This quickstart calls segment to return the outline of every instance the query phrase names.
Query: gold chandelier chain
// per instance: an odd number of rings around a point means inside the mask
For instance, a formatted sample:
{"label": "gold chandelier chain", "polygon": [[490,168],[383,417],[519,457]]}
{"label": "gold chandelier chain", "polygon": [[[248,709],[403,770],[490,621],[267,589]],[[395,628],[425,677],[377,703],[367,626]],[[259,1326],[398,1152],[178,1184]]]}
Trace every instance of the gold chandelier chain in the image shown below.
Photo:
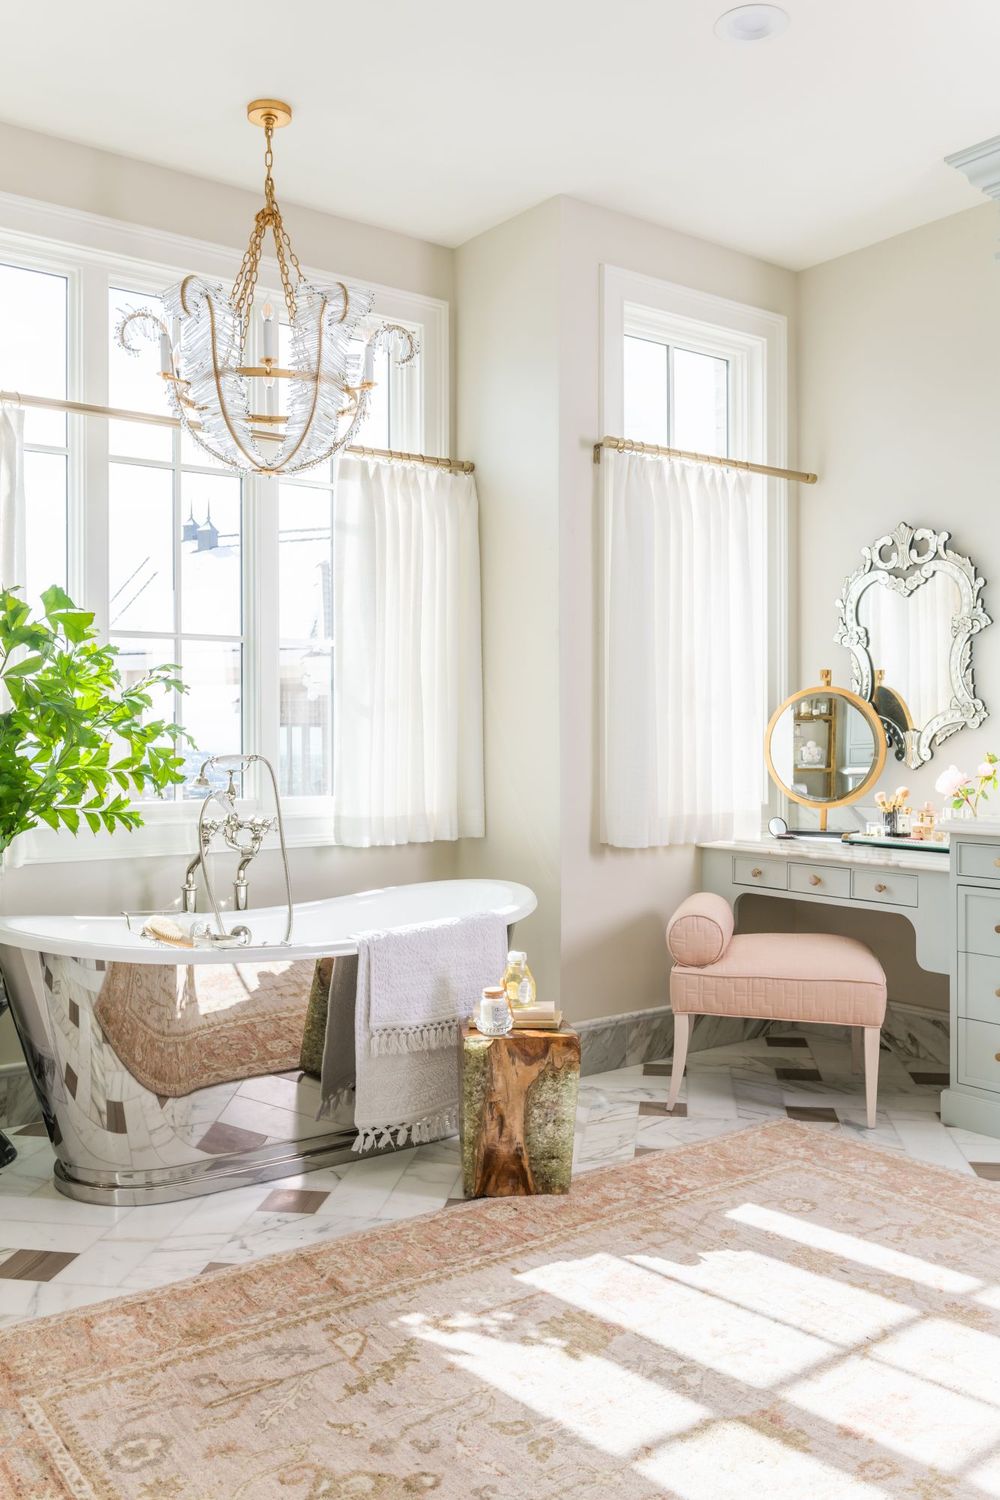
{"label": "gold chandelier chain", "polygon": [[270,229],[273,238],[284,298],[290,319],[294,322],[296,310],[296,288],[303,278],[300,263],[293,249],[277,202],[273,177],[273,124],[265,121],[265,162],[264,207],[258,211],[245,254],[232,289],[232,302],[240,324],[241,344],[245,346],[249,328],[249,321],[256,288],[265,232]]}

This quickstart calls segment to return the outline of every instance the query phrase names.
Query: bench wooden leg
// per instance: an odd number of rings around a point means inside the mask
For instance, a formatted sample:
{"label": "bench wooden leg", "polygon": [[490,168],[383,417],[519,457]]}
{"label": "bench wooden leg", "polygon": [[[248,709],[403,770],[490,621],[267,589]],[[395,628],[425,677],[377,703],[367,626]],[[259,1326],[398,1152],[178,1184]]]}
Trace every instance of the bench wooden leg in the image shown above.
{"label": "bench wooden leg", "polygon": [[672,1060],[672,1067],[668,1100],[668,1112],[672,1112],[677,1100],[685,1067],[691,1028],[692,1018],[688,1013],[674,1014],[674,1036]]}
{"label": "bench wooden leg", "polygon": [[874,1128],[876,1124],[877,1093],[880,1052],[880,1027],[864,1027],[865,1088],[866,1092],[867,1118],[867,1128]]}

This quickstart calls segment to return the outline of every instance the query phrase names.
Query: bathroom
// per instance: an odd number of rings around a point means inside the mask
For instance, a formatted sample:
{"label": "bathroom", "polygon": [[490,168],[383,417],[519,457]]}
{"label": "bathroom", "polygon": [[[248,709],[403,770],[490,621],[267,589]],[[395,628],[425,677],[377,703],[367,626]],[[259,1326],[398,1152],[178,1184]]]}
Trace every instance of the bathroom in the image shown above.
{"label": "bathroom", "polygon": [[[69,8],[10,16],[0,75],[0,429],[24,435],[0,482],[0,559],[29,602],[63,588],[130,675],[178,664],[151,711],[182,726],[180,780],[136,800],[141,827],[34,826],[11,839],[0,873],[0,963],[11,1007],[0,1020],[0,1217],[0,1496],[338,1497],[607,1494],[734,1500],[759,1481],[779,1496],[1000,1495],[991,1224],[1000,1183],[1000,1024],[992,850],[1000,854],[1000,789],[979,773],[1000,750],[1000,536],[992,518],[1000,370],[1000,119],[990,65],[1000,21],[979,1],[762,5],[521,6],[500,16],[386,0],[383,19],[299,0],[278,18],[259,3],[143,14],[110,0],[103,27]],[[563,1016],[538,1046],[579,1048],[548,1077],[570,1189],[485,1197],[470,1188],[458,1088],[385,1139],[357,1114],[352,1079],[306,1068],[299,1039],[309,1013],[324,1056],[335,988],[353,1016],[359,934],[490,917],[495,945],[459,1020],[501,979],[507,951],[525,951],[541,1002]],[[229,291],[262,204],[271,202],[311,283],[370,294],[341,390],[365,419],[333,461],[271,474],[207,455],[179,412],[158,334],[165,292],[192,274]],[[686,965],[664,938],[674,913],[696,895],[730,910],[732,943],[797,944],[863,945],[884,978],[878,1056],[859,1063],[854,1038],[876,1022],[710,1005],[689,1022],[670,972]],[[154,974],[181,1017],[222,975],[292,973],[298,1029],[288,1047],[213,1072],[195,1042],[179,1077],[146,1069]],[[888,662],[872,643],[865,686],[860,586],[900,527],[931,533],[886,574],[922,600],[921,567],[946,563],[961,599],[917,653],[905,723],[875,697]],[[281,264],[267,230],[251,319],[258,439],[280,405],[261,373],[296,360]],[[95,1408],[86,1384],[140,1375],[166,1409],[161,1363],[181,1357],[165,1330],[200,1319],[180,1415],[157,1428],[137,1395],[120,1417]],[[674,557],[626,487],[658,470],[691,486],[694,544]],[[869,726],[822,796],[835,698]],[[931,804],[935,838],[886,843],[881,802],[902,787],[909,820]],[[135,976],[130,1041],[108,1012],[107,969]],[[791,725],[809,752],[783,781],[780,733]],[[253,102],[272,115],[270,189]],[[413,698],[370,671],[377,643]],[[235,958],[216,940],[243,923],[251,934]],[[244,1398],[231,1373],[243,1360],[261,1392]],[[386,548],[365,507],[400,527]],[[199,816],[218,825],[201,862]],[[283,958],[287,876],[295,912]]]}

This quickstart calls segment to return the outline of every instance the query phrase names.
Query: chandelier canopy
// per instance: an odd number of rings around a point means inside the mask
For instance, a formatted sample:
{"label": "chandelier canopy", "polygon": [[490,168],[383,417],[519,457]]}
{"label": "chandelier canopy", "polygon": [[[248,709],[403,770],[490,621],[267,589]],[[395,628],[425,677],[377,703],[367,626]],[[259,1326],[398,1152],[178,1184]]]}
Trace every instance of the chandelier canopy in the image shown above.
{"label": "chandelier canopy", "polygon": [[[135,335],[160,342],[161,371],[174,413],[194,440],[215,459],[235,469],[263,474],[296,473],[326,461],[352,441],[368,413],[376,351],[393,345],[399,364],[411,363],[419,349],[411,331],[395,323],[369,324],[374,293],[339,281],[329,285],[314,284],[304,276],[278,207],[272,174],[274,130],[291,122],[291,107],[277,100],[256,100],[247,107],[247,118],[266,132],[264,206],[258,211],[243,260],[231,291],[191,274],[162,294],[163,316],[145,307],[128,313],[115,332],[122,349],[138,355]],[[270,300],[256,313],[257,286],[264,238],[271,231],[291,337],[286,359],[279,356],[279,319]]]}

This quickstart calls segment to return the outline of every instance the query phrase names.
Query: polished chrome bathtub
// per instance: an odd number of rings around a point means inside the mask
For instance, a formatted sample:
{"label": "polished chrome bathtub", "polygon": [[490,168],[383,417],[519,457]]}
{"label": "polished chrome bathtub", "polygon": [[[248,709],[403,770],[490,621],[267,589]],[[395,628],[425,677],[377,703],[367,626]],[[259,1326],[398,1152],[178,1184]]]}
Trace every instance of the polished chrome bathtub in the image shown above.
{"label": "polished chrome bathtub", "polygon": [[253,933],[253,945],[238,949],[177,949],[133,934],[123,917],[28,916],[0,918],[0,963],[13,1017],[56,1156],[55,1178],[62,1193],[90,1202],[128,1204],[162,1202],[248,1184],[350,1159],[355,1134],[350,1118],[317,1120],[320,1082],[297,1069],[297,1039],[316,958],[343,958],[357,952],[352,934],[483,912],[496,913],[511,926],[535,909],[535,895],[525,886],[499,881],[459,880],[395,887],[295,906],[293,942],[283,946],[284,907],[239,913]]}

